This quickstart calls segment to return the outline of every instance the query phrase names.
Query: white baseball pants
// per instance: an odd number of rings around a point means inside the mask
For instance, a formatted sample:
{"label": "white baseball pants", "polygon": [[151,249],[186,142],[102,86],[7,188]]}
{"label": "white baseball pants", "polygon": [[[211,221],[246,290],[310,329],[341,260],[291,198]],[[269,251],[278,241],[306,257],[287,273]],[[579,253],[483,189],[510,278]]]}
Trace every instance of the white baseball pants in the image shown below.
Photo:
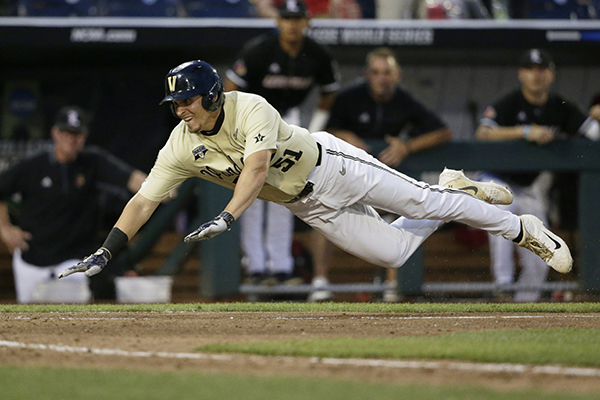
{"label": "white baseball pants", "polygon": [[248,274],[269,272],[273,274],[278,273],[292,274],[294,266],[294,260],[292,256],[292,238],[294,227],[294,215],[282,205],[257,199],[253,203],[242,215],[240,219],[240,243],[244,255],[243,262]]}
{"label": "white baseball pants", "polygon": [[[54,279],[65,269],[74,265],[82,260],[76,259],[67,260],[57,265],[45,267],[39,267],[25,262],[22,258],[20,249],[15,249],[13,256],[13,272],[18,303],[23,304],[32,303],[34,300],[34,293],[37,283]],[[87,282],[88,278],[85,274],[77,273],[61,279],[76,281],[83,281]]]}
{"label": "white baseball pants", "polygon": [[[529,250],[516,246],[512,243],[489,234],[491,268],[495,281],[499,285],[514,283],[515,265],[514,253],[516,249],[521,268],[517,283],[526,286],[532,286],[539,285],[546,281],[549,268],[543,260]],[[526,187],[511,185],[514,198],[513,204],[497,207],[514,213],[535,215],[548,225],[544,198],[545,194],[536,184]],[[514,298],[514,302],[534,302],[539,301],[542,291],[516,291]],[[484,180],[493,180],[506,186],[510,186],[491,174],[481,174]]]}
{"label": "white baseball pants", "polygon": [[[500,209],[461,191],[417,181],[385,165],[369,154],[325,132],[317,132],[312,135],[322,145],[322,156],[321,165],[315,168],[308,180],[314,184],[313,192],[303,199],[285,205],[296,215],[324,235],[332,242],[347,252],[376,265],[398,268],[403,265],[418,247],[444,222],[457,221],[511,240],[517,237],[520,231],[520,219],[514,214]],[[389,225],[381,219],[374,208],[382,209],[402,216]]]}

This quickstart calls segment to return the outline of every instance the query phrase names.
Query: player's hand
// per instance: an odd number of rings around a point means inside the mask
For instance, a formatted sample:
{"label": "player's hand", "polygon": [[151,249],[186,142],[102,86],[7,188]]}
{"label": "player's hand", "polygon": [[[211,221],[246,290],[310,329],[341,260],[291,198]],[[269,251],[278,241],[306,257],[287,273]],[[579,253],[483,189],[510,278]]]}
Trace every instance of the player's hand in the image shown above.
{"label": "player's hand", "polygon": [[387,135],[383,138],[390,145],[378,154],[378,159],[385,164],[391,167],[395,167],[399,165],[409,154],[409,149],[406,143],[397,137]]}
{"label": "player's hand", "polygon": [[591,117],[599,121],[600,121],[600,104],[595,104],[590,108],[590,112],[589,113]]}
{"label": "player's hand", "polygon": [[7,227],[0,230],[0,237],[7,247],[10,252],[13,253],[15,248],[18,248],[22,250],[27,250],[29,247],[28,241],[32,239],[32,233],[21,230],[18,226],[11,225]]}
{"label": "player's hand", "polygon": [[86,276],[90,277],[97,274],[102,271],[107,264],[111,257],[110,252],[104,248],[100,248],[94,253],[75,265],[64,270],[58,277],[59,279],[70,275],[77,272],[84,272]]}
{"label": "player's hand", "polygon": [[528,139],[529,141],[533,141],[539,145],[543,145],[548,143],[554,140],[555,136],[554,130],[547,126],[533,125],[529,134]]}
{"label": "player's hand", "polygon": [[225,231],[226,230],[230,230],[230,226],[234,221],[235,219],[232,214],[226,211],[223,211],[215,218],[213,220],[203,224],[197,229],[188,235],[184,238],[184,242],[193,242],[210,239]]}
{"label": "player's hand", "polygon": [[350,131],[334,131],[334,135],[339,138],[358,148],[368,152],[371,150],[364,140],[354,133]]}

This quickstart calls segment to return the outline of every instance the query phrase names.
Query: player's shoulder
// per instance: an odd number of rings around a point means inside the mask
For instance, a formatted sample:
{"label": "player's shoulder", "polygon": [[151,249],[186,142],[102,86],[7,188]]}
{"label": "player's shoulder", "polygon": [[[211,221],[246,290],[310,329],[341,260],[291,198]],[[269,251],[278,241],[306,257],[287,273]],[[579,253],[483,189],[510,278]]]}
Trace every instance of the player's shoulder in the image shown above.
{"label": "player's shoulder", "polygon": [[107,150],[96,145],[88,145],[82,149],[78,156],[77,161],[79,163],[84,163],[90,165],[104,165],[108,163],[122,162],[114,154]]}
{"label": "player's shoulder", "polygon": [[500,95],[493,104],[495,108],[499,108],[520,107],[525,100],[522,93],[520,89],[514,89],[509,92],[501,95]]}
{"label": "player's shoulder", "polygon": [[238,121],[247,121],[259,115],[265,116],[264,112],[268,113],[270,109],[274,110],[273,106],[262,96],[252,93],[238,91],[226,92],[225,106],[225,118],[227,121],[230,116]]}
{"label": "player's shoulder", "polygon": [[336,99],[352,99],[357,100],[357,96],[363,96],[368,95],[368,86],[367,82],[362,79],[355,82],[346,87],[341,89],[336,96]]}
{"label": "player's shoulder", "polygon": [[266,99],[260,95],[248,92],[238,91],[233,91],[225,93],[226,99],[225,97],[225,102],[230,102],[236,106],[244,106],[263,103],[267,103]]}
{"label": "player's shoulder", "polygon": [[329,49],[324,46],[320,44],[310,37],[306,36],[305,36],[304,40],[304,44],[303,44],[305,53],[306,52],[310,52],[330,57],[330,54]]}
{"label": "player's shoulder", "polygon": [[264,52],[278,45],[278,36],[273,33],[266,33],[249,40],[243,47],[242,52],[246,55],[259,54]]}
{"label": "player's shoulder", "polygon": [[563,106],[567,105],[571,106],[575,104],[560,94],[555,92],[550,92],[548,95],[548,99],[547,103],[556,106]]}
{"label": "player's shoulder", "polygon": [[39,169],[44,169],[46,165],[49,165],[50,163],[52,152],[52,147],[48,146],[37,150],[31,153],[26,154],[16,160],[10,167],[11,169],[16,170],[20,170],[31,171],[32,168]]}
{"label": "player's shoulder", "polygon": [[419,103],[419,101],[408,91],[400,86],[396,86],[394,94],[394,100],[409,103]]}
{"label": "player's shoulder", "polygon": [[81,150],[80,155],[81,157],[86,158],[96,158],[104,156],[107,154],[111,154],[108,151],[96,145],[88,145]]}

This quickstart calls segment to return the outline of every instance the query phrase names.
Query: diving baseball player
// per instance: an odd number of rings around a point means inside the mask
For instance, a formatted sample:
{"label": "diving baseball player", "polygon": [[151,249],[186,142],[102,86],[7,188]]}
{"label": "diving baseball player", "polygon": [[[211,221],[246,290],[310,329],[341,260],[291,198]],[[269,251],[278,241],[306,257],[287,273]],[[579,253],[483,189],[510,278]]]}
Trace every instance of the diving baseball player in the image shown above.
{"label": "diving baseball player", "polygon": [[[80,271],[89,276],[99,273],[113,256],[131,239],[173,189],[190,177],[200,177],[233,190],[233,196],[220,214],[185,237],[186,242],[210,239],[228,230],[256,198],[281,203],[339,247],[374,264],[395,268],[400,267],[427,237],[445,222],[454,220],[501,236],[531,250],[559,272],[566,273],[572,269],[572,259],[569,249],[562,239],[544,227],[540,220],[530,215],[517,216],[488,203],[505,203],[512,200],[511,192],[497,184],[471,181],[458,171],[444,171],[441,176],[444,185],[456,187],[471,186],[475,195],[462,190],[419,182],[385,165],[369,154],[325,132],[310,133],[305,129],[285,123],[275,109],[260,96],[235,91],[224,93],[221,79],[214,68],[205,62],[197,60],[184,63],[170,70],[165,79],[166,96],[161,102],[170,104],[174,112],[182,121],[175,127],[143,186],[126,206],[101,248],[78,264],[63,271],[60,278]],[[390,224],[383,221],[373,208],[385,210],[402,216]]]}

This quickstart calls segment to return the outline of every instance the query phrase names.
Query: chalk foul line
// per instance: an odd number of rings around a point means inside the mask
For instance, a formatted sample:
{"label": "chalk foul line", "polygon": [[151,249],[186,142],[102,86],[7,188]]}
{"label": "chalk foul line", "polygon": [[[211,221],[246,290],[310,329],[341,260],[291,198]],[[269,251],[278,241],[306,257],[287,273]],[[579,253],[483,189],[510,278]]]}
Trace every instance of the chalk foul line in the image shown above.
{"label": "chalk foul line", "polygon": [[[311,364],[362,367],[371,367],[405,369],[446,370],[454,370],[493,373],[525,373],[585,377],[600,377],[600,368],[574,367],[547,365],[540,366],[519,364],[459,362],[449,361],[405,361],[395,360],[324,358],[314,357],[309,359]],[[47,344],[30,344],[18,342],[0,340],[0,347],[29,349],[73,353],[148,358],[153,357],[183,359],[197,359],[221,361],[233,361],[234,359],[232,355],[197,353],[161,352],[139,351],[130,351],[118,349],[106,349]]]}

